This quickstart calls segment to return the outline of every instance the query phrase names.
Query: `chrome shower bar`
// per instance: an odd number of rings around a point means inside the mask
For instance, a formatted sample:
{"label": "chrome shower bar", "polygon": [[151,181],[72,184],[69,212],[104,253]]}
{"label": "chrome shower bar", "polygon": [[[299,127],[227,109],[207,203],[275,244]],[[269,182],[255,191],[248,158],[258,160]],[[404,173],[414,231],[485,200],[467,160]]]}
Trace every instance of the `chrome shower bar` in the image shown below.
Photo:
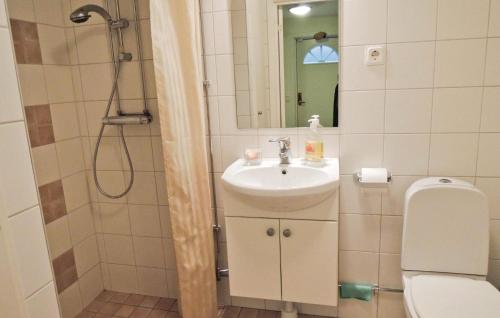
{"label": "chrome shower bar", "polygon": [[148,113],[129,113],[116,116],[109,116],[102,118],[102,124],[107,125],[145,125],[151,123],[153,117]]}

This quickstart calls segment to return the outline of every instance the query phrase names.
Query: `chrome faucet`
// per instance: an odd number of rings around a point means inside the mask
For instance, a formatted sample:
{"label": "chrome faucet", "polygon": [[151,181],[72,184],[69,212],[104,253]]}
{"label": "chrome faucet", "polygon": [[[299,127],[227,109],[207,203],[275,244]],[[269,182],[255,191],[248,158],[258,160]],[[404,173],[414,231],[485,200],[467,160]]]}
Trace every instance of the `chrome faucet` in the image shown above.
{"label": "chrome faucet", "polygon": [[291,146],[290,137],[280,137],[278,138],[270,139],[269,142],[277,142],[279,145],[280,153],[279,151],[280,164],[290,164],[290,160],[292,156],[291,151]]}

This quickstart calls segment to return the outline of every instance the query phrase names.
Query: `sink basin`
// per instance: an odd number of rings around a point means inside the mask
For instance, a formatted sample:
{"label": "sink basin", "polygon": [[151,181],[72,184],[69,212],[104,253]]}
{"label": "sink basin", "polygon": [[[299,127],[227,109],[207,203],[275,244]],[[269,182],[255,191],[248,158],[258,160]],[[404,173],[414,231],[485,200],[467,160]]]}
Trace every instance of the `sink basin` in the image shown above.
{"label": "sink basin", "polygon": [[260,165],[247,165],[244,160],[240,159],[231,164],[225,171],[222,177],[222,182],[225,190],[233,193],[246,203],[262,209],[277,211],[291,211],[304,209],[319,204],[331,195],[337,190],[339,181],[339,168],[337,159],[325,159],[324,164],[319,167],[304,165],[302,159],[294,159],[290,165],[280,165],[278,160],[272,159],[264,159]]}

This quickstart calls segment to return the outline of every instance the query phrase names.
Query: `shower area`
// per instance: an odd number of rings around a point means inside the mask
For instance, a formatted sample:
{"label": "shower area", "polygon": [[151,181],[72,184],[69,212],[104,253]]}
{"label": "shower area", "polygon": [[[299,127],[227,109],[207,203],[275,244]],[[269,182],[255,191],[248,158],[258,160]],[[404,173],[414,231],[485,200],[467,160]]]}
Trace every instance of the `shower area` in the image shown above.
{"label": "shower area", "polygon": [[147,313],[177,311],[175,300],[178,295],[176,265],[170,223],[153,66],[148,0],[8,0],[7,5],[33,161],[43,214],[43,219],[61,312],[64,318],[89,317],[98,312],[111,316],[117,313],[127,318],[134,310],[145,317]]}

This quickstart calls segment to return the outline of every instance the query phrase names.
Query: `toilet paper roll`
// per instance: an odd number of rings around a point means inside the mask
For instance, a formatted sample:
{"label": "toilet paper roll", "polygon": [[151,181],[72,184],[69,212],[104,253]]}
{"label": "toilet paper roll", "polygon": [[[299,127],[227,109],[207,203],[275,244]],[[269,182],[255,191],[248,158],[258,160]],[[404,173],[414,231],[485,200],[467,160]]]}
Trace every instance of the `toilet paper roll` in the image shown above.
{"label": "toilet paper roll", "polygon": [[387,183],[388,181],[388,173],[387,169],[383,168],[362,168],[361,171],[360,178],[360,182],[365,183]]}

